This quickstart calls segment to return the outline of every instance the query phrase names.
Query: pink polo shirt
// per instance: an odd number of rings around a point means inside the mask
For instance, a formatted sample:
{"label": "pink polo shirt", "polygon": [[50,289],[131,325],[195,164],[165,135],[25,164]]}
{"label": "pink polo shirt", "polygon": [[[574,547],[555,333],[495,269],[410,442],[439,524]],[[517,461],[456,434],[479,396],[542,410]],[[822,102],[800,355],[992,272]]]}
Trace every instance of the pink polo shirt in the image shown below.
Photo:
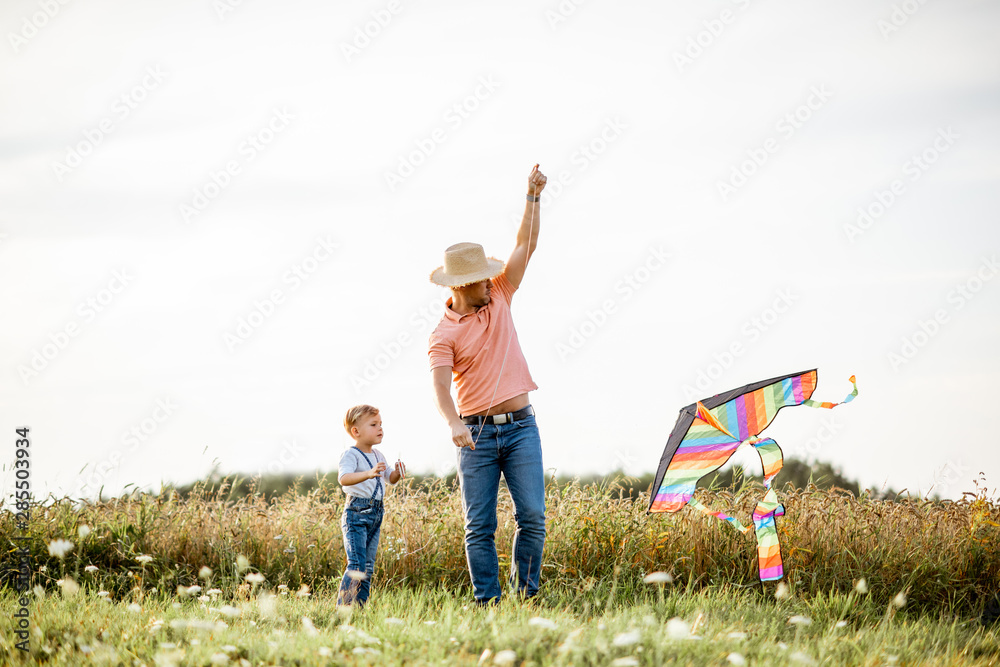
{"label": "pink polo shirt", "polygon": [[515,289],[504,274],[494,279],[490,302],[476,312],[460,316],[451,309],[452,299],[448,299],[445,313],[429,339],[429,356],[431,369],[448,366],[453,369],[453,378],[457,388],[457,409],[462,416],[485,412],[489,407],[537,388],[531,377],[514,328],[510,306]]}

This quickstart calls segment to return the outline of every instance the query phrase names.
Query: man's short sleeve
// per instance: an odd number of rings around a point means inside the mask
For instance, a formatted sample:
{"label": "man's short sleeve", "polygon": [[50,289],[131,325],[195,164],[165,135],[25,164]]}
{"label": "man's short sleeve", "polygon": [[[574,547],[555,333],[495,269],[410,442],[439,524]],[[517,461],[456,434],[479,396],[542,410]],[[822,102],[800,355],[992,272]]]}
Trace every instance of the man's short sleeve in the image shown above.
{"label": "man's short sleeve", "polygon": [[492,280],[493,284],[504,298],[505,302],[509,305],[511,304],[513,295],[516,290],[504,273]]}
{"label": "man's short sleeve", "polygon": [[435,330],[430,336],[428,352],[431,370],[440,367],[454,367],[454,348],[452,342]]}

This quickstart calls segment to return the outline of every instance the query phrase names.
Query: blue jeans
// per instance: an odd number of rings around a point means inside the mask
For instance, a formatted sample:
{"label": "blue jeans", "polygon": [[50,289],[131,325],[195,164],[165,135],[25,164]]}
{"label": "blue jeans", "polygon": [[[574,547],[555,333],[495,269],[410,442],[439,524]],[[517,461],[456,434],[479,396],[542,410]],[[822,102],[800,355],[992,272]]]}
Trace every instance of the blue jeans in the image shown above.
{"label": "blue jeans", "polygon": [[369,596],[371,582],[373,575],[383,513],[383,501],[366,498],[350,497],[341,518],[341,525],[347,559],[347,570],[342,579],[338,596],[338,604],[351,604],[357,602],[359,606],[363,606]]}
{"label": "blue jeans", "polygon": [[497,504],[500,474],[504,475],[515,509],[516,530],[513,543],[510,582],[512,586],[516,583],[518,592],[527,597],[535,595],[539,587],[545,532],[545,491],[540,438],[534,415],[521,420],[499,425],[488,423],[469,427],[477,449],[462,448],[458,450],[458,473],[463,501],[466,554],[476,602],[484,603],[501,598],[499,567],[495,541],[497,525]]}

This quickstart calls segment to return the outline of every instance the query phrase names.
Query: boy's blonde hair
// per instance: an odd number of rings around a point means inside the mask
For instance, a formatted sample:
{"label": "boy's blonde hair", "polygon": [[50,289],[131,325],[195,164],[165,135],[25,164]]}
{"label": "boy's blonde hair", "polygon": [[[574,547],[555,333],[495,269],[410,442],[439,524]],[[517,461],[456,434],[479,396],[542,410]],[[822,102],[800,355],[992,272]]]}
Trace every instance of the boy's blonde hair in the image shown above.
{"label": "boy's blonde hair", "polygon": [[345,417],[344,424],[346,431],[353,437],[351,430],[353,426],[367,415],[379,415],[379,410],[372,406],[364,404],[352,407],[348,410]]}

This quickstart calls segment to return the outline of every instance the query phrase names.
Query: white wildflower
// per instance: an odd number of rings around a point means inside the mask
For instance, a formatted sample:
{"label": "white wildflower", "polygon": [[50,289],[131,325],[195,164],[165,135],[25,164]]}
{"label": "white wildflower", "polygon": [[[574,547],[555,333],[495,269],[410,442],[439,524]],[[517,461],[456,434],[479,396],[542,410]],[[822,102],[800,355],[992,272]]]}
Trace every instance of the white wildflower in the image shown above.
{"label": "white wildflower", "polygon": [[789,660],[802,664],[807,665],[815,665],[816,661],[806,653],[799,651],[793,653],[789,656]]}
{"label": "white wildflower", "polygon": [[685,621],[677,616],[668,620],[666,627],[666,631],[668,638],[676,640],[691,638],[691,626]]}
{"label": "white wildflower", "polygon": [[296,595],[300,597],[308,597],[311,595],[309,586],[303,583]]}
{"label": "white wildflower", "polygon": [[264,582],[265,578],[262,574],[256,573],[248,573],[244,578],[248,583],[255,584],[259,584]]}
{"label": "white wildflower", "polygon": [[136,561],[142,564],[150,563],[153,559],[153,557],[149,555],[141,555],[136,557]]}
{"label": "white wildflower", "polygon": [[727,659],[728,662],[734,665],[741,666],[746,665],[746,659],[741,654],[733,652],[733,653],[728,654]]}
{"label": "white wildflower", "polygon": [[790,598],[790,590],[785,582],[780,582],[776,588],[775,593],[775,599],[782,600]]}
{"label": "white wildflower", "polygon": [[89,573],[93,573],[98,571],[98,567],[93,565],[89,565],[84,568],[85,572]]}
{"label": "white wildflower", "polygon": [[238,555],[236,562],[237,571],[240,573],[250,568],[249,560],[243,555]]}
{"label": "white wildflower", "polygon": [[897,609],[901,609],[907,602],[907,598],[904,592],[900,592],[893,599],[892,603]]}
{"label": "white wildflower", "polygon": [[646,575],[643,579],[643,582],[647,584],[665,584],[674,582],[671,574],[661,571],[657,571]]}
{"label": "white wildflower", "polygon": [[134,613],[141,613],[142,609],[141,609],[140,605],[136,604],[137,603],[133,603],[129,605],[128,604],[127,610]]}
{"label": "white wildflower", "polygon": [[855,584],[855,589],[857,593],[863,595],[868,593],[869,589],[865,578],[861,577]]}
{"label": "white wildflower", "polygon": [[210,663],[213,665],[224,665],[229,664],[230,660],[229,656],[224,653],[218,652],[213,654],[210,658]]}
{"label": "white wildflower", "polygon": [[628,657],[617,658],[611,662],[612,667],[636,667],[639,665],[639,661],[635,657],[627,656]]}
{"label": "white wildflower", "polygon": [[545,618],[539,617],[534,617],[528,620],[528,626],[538,627],[550,630],[554,630],[557,629],[557,624],[553,621]]}
{"label": "white wildflower", "polygon": [[611,643],[615,646],[627,646],[632,645],[640,641],[641,637],[641,632],[638,630],[633,630],[626,632],[617,634]]}
{"label": "white wildflower", "polygon": [[806,626],[811,625],[812,622],[810,618],[802,615],[794,615],[788,619],[788,623],[793,625],[797,625]]}
{"label": "white wildflower", "polygon": [[198,577],[204,580],[207,580],[212,577],[213,571],[210,567],[206,566],[202,566],[199,571]]}
{"label": "white wildflower", "polygon": [[85,539],[92,532],[89,526],[85,525],[80,525],[78,528],[78,535],[80,539]]}
{"label": "white wildflower", "polygon": [[516,652],[507,648],[496,653],[493,660],[495,665],[509,665],[514,663],[517,658]]}

